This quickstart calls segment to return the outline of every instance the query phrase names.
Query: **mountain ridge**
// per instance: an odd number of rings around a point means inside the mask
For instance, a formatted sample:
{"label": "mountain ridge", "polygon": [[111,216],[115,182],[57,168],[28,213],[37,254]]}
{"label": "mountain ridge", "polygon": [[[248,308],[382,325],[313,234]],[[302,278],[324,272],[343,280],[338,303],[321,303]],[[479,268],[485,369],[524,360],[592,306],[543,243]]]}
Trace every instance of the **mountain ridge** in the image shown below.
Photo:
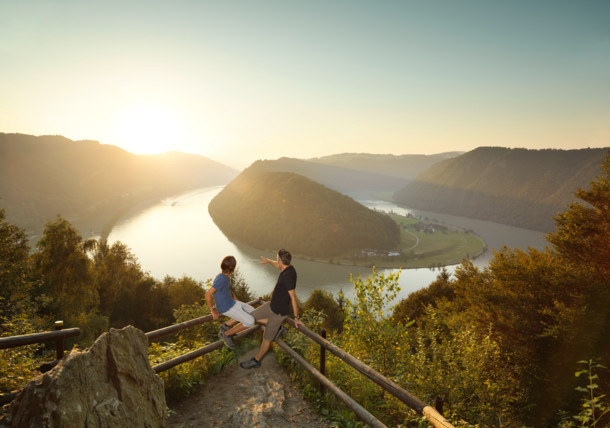
{"label": "mountain ridge", "polygon": [[596,176],[608,148],[568,150],[549,149],[539,150],[492,147],[480,147],[460,156],[442,161],[432,166],[407,185],[394,193],[394,202],[417,209],[491,221],[546,232],[553,230],[554,224],[553,217],[575,199],[573,193],[579,188],[585,187]]}
{"label": "mountain ridge", "polygon": [[237,175],[237,171],[205,157],[177,152],[158,155],[135,155],[115,146],[103,144],[94,140],[84,140],[74,141],[62,136],[39,136],[0,133],[0,207],[6,210],[7,219],[33,233],[39,233],[46,222],[60,215],[73,223],[82,232],[100,232],[109,220],[133,206],[198,187],[225,184]]}

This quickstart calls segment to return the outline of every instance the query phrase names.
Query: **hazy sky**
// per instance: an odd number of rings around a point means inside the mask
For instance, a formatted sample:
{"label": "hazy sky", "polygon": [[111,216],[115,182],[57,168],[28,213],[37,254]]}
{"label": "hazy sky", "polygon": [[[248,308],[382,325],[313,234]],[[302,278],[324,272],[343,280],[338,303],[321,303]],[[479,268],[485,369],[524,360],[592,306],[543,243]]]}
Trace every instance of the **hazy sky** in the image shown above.
{"label": "hazy sky", "polygon": [[195,153],[224,161],[229,157],[244,163],[283,156],[306,158],[344,152],[408,154],[468,150],[484,145],[536,148],[610,147],[610,0],[422,0],[418,1],[328,0],[103,1],[83,0],[1,0],[0,5],[0,131],[39,135],[60,134],[72,139],[91,139],[137,152],[176,150]]}

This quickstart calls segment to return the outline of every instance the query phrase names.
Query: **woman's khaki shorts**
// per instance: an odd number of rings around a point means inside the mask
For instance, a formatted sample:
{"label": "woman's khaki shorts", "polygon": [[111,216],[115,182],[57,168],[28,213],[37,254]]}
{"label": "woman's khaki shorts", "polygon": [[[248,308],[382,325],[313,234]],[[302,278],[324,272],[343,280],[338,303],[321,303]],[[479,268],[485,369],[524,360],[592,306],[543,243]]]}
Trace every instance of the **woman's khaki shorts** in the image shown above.
{"label": "woman's khaki shorts", "polygon": [[282,323],[286,319],[287,315],[283,315],[277,314],[272,311],[270,307],[270,303],[268,302],[255,309],[251,314],[257,321],[261,319],[268,319],[263,338],[269,341],[273,341]]}

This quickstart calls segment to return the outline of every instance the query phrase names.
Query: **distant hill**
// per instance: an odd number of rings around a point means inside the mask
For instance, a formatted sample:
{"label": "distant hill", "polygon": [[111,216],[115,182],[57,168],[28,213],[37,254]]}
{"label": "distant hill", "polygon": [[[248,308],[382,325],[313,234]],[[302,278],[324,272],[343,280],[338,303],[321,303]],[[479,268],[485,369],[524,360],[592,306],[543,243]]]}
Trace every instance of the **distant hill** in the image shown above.
{"label": "distant hill", "polygon": [[346,153],[308,159],[311,162],[342,168],[400,178],[406,180],[411,180],[434,164],[440,161],[458,156],[465,152],[446,152],[444,153],[429,155],[416,155],[412,154],[406,155],[377,154],[357,153]]}
{"label": "distant hill", "polygon": [[257,161],[226,186],[209,204],[210,215],[222,231],[231,239],[238,240],[258,248],[272,250],[286,248],[297,254],[315,257],[331,257],[347,251],[365,248],[391,249],[400,243],[400,232],[397,225],[389,216],[372,211],[348,197],[300,175],[286,172],[269,172],[265,161]]}
{"label": "distant hill", "polygon": [[375,190],[394,191],[403,187],[420,173],[435,163],[453,156],[457,156],[458,152],[435,155],[405,155],[401,156],[365,154],[341,154],[305,160],[285,157],[275,160],[265,160],[256,167],[267,171],[292,172],[303,176],[340,192]]}
{"label": "distant hill", "polygon": [[61,136],[36,136],[0,133],[0,208],[5,208],[8,220],[34,233],[39,233],[47,221],[53,219],[59,214],[73,223],[84,233],[94,232],[99,233],[113,218],[135,205],[155,200],[193,188],[225,184],[237,175],[237,171],[202,156],[173,152],[160,155],[134,155],[115,146],[101,144],[95,141],[73,141]]}
{"label": "distant hill", "polygon": [[599,174],[602,161],[608,149],[552,150],[511,149],[496,147],[480,147],[463,155],[437,163],[421,174],[416,179],[394,194],[394,199],[397,203],[418,209],[492,221],[546,232],[554,230],[554,216],[575,200],[573,193],[579,188],[585,187]]}

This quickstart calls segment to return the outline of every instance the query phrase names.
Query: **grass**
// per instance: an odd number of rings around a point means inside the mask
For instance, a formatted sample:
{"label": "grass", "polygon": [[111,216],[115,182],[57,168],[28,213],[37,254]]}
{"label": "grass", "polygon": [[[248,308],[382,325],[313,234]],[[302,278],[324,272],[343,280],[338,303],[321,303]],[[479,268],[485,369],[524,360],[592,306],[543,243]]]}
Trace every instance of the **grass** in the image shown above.
{"label": "grass", "polygon": [[487,249],[485,242],[478,236],[471,231],[467,231],[453,226],[435,223],[414,218],[397,215],[389,215],[401,228],[401,240],[399,246],[392,250],[402,253],[398,256],[378,255],[362,255],[346,254],[331,259],[319,260],[337,264],[364,266],[374,266],[380,268],[429,268],[457,264],[466,259],[471,259],[475,258]]}

